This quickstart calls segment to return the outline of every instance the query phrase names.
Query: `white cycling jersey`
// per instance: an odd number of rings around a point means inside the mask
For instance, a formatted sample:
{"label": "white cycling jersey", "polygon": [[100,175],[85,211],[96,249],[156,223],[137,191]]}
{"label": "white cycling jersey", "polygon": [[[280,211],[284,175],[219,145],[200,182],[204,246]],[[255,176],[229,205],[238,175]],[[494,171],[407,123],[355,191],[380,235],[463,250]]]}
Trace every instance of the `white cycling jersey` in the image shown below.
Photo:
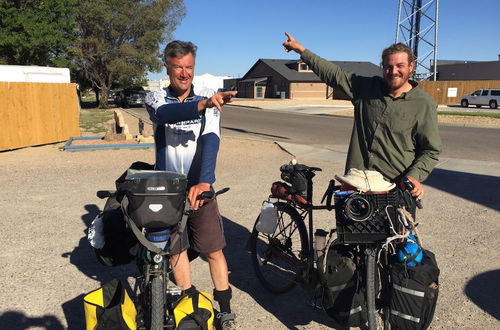
{"label": "white cycling jersey", "polygon": [[188,175],[188,185],[191,186],[200,182],[212,184],[215,180],[215,164],[220,142],[220,115],[217,108],[209,108],[202,112],[198,112],[197,107],[199,101],[211,96],[215,93],[210,90],[202,90],[198,96],[192,93],[182,103],[172,95],[169,87],[159,91],[148,93],[145,100],[147,109],[154,126],[154,130],[156,154],[156,169],[176,172]]}

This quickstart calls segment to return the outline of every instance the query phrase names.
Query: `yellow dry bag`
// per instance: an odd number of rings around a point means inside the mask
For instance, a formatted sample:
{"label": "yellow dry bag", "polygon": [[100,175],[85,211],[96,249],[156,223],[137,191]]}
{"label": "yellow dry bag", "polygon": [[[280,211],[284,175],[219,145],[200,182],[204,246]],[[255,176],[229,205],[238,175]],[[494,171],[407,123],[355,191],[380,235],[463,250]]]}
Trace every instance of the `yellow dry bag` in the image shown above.
{"label": "yellow dry bag", "polygon": [[89,293],[84,296],[84,306],[86,326],[87,330],[113,329],[136,330],[136,318],[137,314],[135,306],[119,279],[115,279],[105,284],[100,288]]}
{"label": "yellow dry bag", "polygon": [[177,330],[196,329],[212,329],[214,315],[212,298],[210,294],[202,291],[190,294],[189,294],[180,299],[174,308],[174,317]]}

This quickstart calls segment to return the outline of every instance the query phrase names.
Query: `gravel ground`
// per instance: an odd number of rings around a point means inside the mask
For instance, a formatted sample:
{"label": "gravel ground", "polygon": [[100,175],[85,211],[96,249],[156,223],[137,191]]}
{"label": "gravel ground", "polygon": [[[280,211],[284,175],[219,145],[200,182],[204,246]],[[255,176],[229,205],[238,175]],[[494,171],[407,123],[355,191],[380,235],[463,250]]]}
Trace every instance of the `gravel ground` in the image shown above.
{"label": "gravel ground", "polygon": [[[154,162],[153,150],[120,150],[68,152],[58,150],[64,144],[55,144],[0,153],[0,186],[5,193],[0,197],[0,208],[3,212],[0,222],[2,289],[0,293],[0,329],[84,329],[82,298],[84,294],[96,288],[103,282],[115,277],[132,277],[137,274],[134,266],[111,268],[101,266],[95,258],[86,238],[86,228],[105,203],[95,197],[95,190],[113,188],[115,179],[134,161]],[[499,178],[473,176],[466,179],[467,186],[463,186],[463,181],[432,180],[426,191],[425,208],[418,214],[421,220],[420,231],[426,247],[436,253],[441,270],[441,292],[432,329],[500,329],[500,310],[497,300],[500,295],[500,262],[498,257],[500,228],[499,196],[498,192]],[[264,291],[256,279],[250,264],[249,256],[243,249],[262,202],[268,196],[271,183],[279,179],[279,166],[289,161],[291,156],[272,143],[227,138],[223,137],[217,170],[217,188],[230,187],[230,191],[219,198],[221,212],[223,216],[228,245],[225,251],[231,273],[230,281],[234,291],[233,306],[241,329],[322,329],[339,327],[322,312],[307,305],[309,293],[298,288],[284,295],[273,295]],[[325,169],[315,178],[317,202],[331,177],[343,170],[342,164],[303,159],[300,162]],[[207,263],[199,258],[192,263],[194,283],[198,288],[212,292]],[[335,225],[333,213],[318,213],[316,226],[327,230]]]}

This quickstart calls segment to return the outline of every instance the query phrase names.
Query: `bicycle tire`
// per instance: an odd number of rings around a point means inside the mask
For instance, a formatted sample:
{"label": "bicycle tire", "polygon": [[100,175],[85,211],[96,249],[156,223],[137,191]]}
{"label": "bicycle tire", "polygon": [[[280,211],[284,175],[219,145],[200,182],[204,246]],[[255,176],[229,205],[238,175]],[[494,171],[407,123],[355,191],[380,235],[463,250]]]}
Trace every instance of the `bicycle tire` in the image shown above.
{"label": "bicycle tire", "polygon": [[151,290],[150,313],[150,330],[164,330],[164,314],[165,292],[162,279],[159,275],[152,277],[150,289]]}
{"label": "bicycle tire", "polygon": [[250,240],[250,249],[253,267],[258,279],[267,290],[273,293],[284,293],[292,289],[297,284],[304,256],[307,256],[308,246],[308,241],[307,232],[303,219],[297,211],[297,210],[287,203],[278,202],[274,204],[278,211],[278,226],[273,234],[264,234],[257,231],[254,225]]}

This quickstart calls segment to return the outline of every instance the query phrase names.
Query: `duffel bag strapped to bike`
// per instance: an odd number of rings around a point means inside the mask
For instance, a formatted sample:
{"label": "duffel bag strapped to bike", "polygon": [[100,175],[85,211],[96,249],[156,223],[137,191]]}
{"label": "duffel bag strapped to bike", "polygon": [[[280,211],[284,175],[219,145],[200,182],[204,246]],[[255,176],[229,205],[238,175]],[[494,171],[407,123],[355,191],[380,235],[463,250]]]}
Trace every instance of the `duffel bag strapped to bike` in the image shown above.
{"label": "duffel bag strapped to bike", "polygon": [[176,329],[180,330],[203,329],[212,329],[212,327],[214,316],[213,303],[211,295],[206,292],[201,291],[186,295],[177,302],[174,308],[174,316]]}
{"label": "duffel bag strapped to bike", "polygon": [[133,261],[137,253],[139,242],[132,231],[127,225],[124,219],[124,215],[119,204],[117,202],[115,207],[110,209],[106,209],[95,218],[89,228],[88,239],[94,251],[99,262],[107,266],[116,266],[128,264]]}
{"label": "duffel bag strapped to bike", "polygon": [[137,312],[134,304],[123,285],[119,279],[114,279],[105,284],[100,288],[85,295],[83,299],[84,303],[85,321],[87,330],[106,330],[111,329],[122,330],[137,330],[136,321]]}
{"label": "duffel bag strapped to bike", "polygon": [[391,287],[389,321],[392,327],[396,329],[415,329],[413,330],[427,329],[431,322],[433,317],[438,297],[439,289],[439,269],[434,254],[424,248],[422,261],[415,266],[409,267],[402,263],[393,263],[391,271]]}
{"label": "duffel bag strapped to bike", "polygon": [[290,201],[293,201],[297,203],[306,208],[312,205],[306,199],[300,195],[293,192],[295,190],[289,185],[283,182],[277,181],[272,184],[271,188],[271,192],[272,196]]}
{"label": "duffel bag strapped to bike", "polygon": [[308,179],[314,178],[314,171],[309,170],[318,168],[311,168],[306,165],[300,164],[285,164],[280,167],[281,174],[281,178],[285,181],[291,184],[291,193],[300,195],[304,198],[307,198],[307,185]]}
{"label": "duffel bag strapped to bike", "polygon": [[364,287],[361,281],[361,277],[354,261],[354,255],[350,247],[345,245],[331,245],[326,254],[323,255],[318,258],[318,267],[323,289],[323,297],[322,301],[323,307],[327,314],[338,322],[341,326],[359,327],[367,322],[367,310],[364,291]]}

